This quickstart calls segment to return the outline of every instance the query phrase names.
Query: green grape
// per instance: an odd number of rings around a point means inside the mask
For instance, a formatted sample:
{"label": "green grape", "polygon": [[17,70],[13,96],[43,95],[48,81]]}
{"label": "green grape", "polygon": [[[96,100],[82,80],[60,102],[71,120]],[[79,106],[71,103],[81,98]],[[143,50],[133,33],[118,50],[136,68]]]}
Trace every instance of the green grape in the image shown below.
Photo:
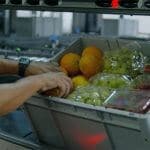
{"label": "green grape", "polygon": [[77,102],[80,102],[90,104],[95,106],[99,106],[102,105],[102,104],[111,93],[112,91],[109,90],[104,88],[101,88],[97,86],[92,86],[92,85],[90,86],[82,87],[78,88],[70,94],[67,98]]}
{"label": "green grape", "polygon": [[100,73],[102,74],[98,74],[94,77],[90,79],[90,81],[93,85],[103,87],[112,88],[116,88],[114,89],[118,88],[121,88],[126,87],[126,88],[130,86],[130,80],[126,77],[125,79],[124,76],[118,74],[114,74]]}
{"label": "green grape", "polygon": [[143,67],[144,60],[145,58],[141,52],[129,50],[127,48],[123,48],[120,50],[113,51],[109,52],[106,52],[104,58],[104,72],[108,73],[121,74],[126,74],[131,76],[132,77],[138,76],[141,71],[142,65]]}
{"label": "green grape", "polygon": [[88,99],[85,103],[89,104],[94,105],[94,100],[92,99]]}
{"label": "green grape", "polygon": [[101,106],[102,104],[101,100],[95,100],[94,105],[97,106]]}

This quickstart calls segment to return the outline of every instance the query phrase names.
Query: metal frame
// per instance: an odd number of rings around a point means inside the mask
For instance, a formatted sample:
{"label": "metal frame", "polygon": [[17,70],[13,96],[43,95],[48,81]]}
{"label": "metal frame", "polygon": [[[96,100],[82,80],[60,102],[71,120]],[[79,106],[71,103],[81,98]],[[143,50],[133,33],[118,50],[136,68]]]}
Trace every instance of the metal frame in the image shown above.
{"label": "metal frame", "polygon": [[139,0],[138,7],[136,8],[124,8],[120,7],[116,9],[111,8],[107,7],[99,7],[96,5],[94,0],[90,2],[88,1],[83,2],[82,0],[75,2],[71,0],[60,0],[57,6],[51,6],[47,5],[41,0],[40,1],[39,5],[30,5],[26,3],[26,0],[22,0],[22,4],[18,5],[11,4],[9,1],[10,0],[6,0],[6,4],[2,4],[0,5],[0,9],[9,9],[26,10],[34,10],[47,11],[51,11],[68,12],[91,12],[95,13],[112,14],[120,14],[137,15],[150,15],[150,8],[148,8],[144,7],[144,0]]}

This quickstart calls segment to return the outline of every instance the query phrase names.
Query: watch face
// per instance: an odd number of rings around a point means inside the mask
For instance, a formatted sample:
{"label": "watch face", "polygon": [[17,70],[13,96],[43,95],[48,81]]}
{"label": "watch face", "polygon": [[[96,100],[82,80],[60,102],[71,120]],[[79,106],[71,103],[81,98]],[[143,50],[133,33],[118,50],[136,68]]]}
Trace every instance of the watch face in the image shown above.
{"label": "watch face", "polygon": [[22,58],[24,57],[20,58],[19,62],[22,64],[29,64],[30,63],[30,59],[26,58]]}
{"label": "watch face", "polygon": [[19,59],[19,73],[18,71],[19,76],[24,77],[26,69],[30,63],[30,59],[23,57]]}

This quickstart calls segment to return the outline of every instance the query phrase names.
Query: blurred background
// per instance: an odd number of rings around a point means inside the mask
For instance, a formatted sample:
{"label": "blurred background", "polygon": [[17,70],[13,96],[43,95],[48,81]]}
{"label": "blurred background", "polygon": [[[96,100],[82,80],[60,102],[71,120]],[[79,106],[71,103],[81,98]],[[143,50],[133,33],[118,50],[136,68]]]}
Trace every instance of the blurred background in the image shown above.
{"label": "blurred background", "polygon": [[150,35],[150,21],[149,16],[140,16],[118,15],[109,15],[86,13],[79,13],[51,12],[31,11],[24,11],[6,10],[2,10],[4,11],[0,11],[0,34],[1,36],[20,37],[20,38],[25,37],[48,37],[53,34],[57,35],[77,33],[89,33],[98,34],[104,36],[121,36],[142,37],[149,37]]}
{"label": "blurred background", "polygon": [[150,35],[150,21],[149,16],[121,15],[111,15],[91,13],[79,13],[59,12],[39,11],[5,10],[1,10],[0,13],[0,54],[4,54],[6,57],[12,55],[25,55],[45,57],[51,57],[67,46],[78,37],[92,35],[98,35],[104,37],[109,37],[132,38],[136,38],[149,39]]}

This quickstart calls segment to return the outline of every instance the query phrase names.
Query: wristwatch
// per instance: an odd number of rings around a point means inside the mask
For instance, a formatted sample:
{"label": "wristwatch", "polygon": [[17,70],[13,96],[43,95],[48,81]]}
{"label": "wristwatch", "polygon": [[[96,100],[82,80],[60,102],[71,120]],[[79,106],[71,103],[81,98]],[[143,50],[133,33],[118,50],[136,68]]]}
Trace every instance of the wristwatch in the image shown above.
{"label": "wristwatch", "polygon": [[21,57],[19,60],[19,65],[18,74],[19,76],[24,77],[26,69],[29,65],[31,61],[29,61],[31,60],[25,57]]}

